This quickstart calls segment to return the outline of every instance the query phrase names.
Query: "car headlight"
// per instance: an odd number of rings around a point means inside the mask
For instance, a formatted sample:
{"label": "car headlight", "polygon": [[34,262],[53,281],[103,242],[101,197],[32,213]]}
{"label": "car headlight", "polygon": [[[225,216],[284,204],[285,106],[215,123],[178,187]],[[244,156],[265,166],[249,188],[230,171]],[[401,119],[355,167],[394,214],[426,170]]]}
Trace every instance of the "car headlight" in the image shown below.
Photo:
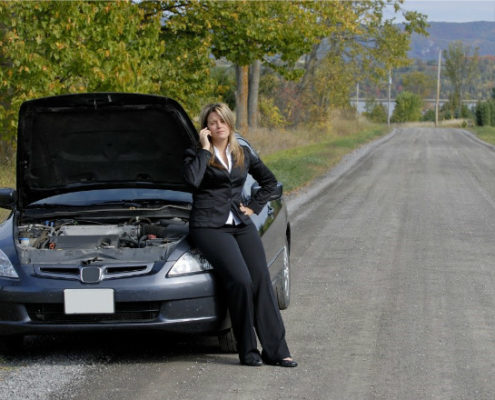
{"label": "car headlight", "polygon": [[213,269],[210,263],[200,254],[196,252],[186,252],[180,257],[171,269],[168,274],[168,276],[176,276],[195,273],[207,271]]}
{"label": "car headlight", "polygon": [[0,251],[0,277],[16,278],[20,278],[19,277],[12,264],[7,255],[1,250]]}

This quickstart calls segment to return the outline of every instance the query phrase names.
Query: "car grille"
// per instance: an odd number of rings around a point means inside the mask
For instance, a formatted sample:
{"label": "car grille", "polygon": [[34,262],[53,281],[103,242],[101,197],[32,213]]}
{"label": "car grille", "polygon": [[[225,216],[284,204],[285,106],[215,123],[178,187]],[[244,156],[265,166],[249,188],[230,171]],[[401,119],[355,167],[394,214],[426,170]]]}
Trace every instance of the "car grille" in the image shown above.
{"label": "car grille", "polygon": [[[144,264],[140,263],[130,264],[116,264],[100,265],[84,266],[86,265],[76,266],[50,265],[41,265],[35,266],[36,275],[48,278],[66,279],[73,280],[79,280],[84,283],[94,283],[109,279],[126,278],[134,276],[144,275],[150,273],[153,267],[153,263]],[[89,268],[100,271],[96,278],[94,278],[90,281],[85,280],[85,275],[84,271]]]}
{"label": "car grille", "polygon": [[64,304],[31,304],[25,305],[30,318],[33,322],[61,324],[68,323],[102,323],[125,322],[140,322],[153,321],[159,317],[161,302],[125,302],[125,303],[115,303],[115,313],[111,314],[64,314]]}

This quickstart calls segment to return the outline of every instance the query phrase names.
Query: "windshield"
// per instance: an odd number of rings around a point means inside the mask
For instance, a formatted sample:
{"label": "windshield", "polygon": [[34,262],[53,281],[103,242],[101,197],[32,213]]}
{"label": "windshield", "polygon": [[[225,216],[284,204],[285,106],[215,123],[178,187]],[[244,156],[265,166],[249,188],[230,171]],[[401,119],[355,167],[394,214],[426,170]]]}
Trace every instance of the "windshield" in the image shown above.
{"label": "windshield", "polygon": [[159,201],[177,203],[192,203],[192,197],[191,193],[168,190],[130,188],[132,189],[114,189],[94,190],[66,193],[53,196],[31,203],[28,207],[33,207],[45,205],[85,206],[102,204],[111,202],[113,203],[122,201],[124,202],[131,201],[136,202]]}

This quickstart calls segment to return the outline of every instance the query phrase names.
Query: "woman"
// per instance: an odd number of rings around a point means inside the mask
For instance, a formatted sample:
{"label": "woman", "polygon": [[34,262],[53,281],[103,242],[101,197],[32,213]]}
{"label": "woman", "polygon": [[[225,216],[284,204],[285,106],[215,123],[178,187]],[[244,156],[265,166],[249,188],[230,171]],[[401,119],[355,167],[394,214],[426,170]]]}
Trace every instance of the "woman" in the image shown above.
{"label": "woman", "polygon": [[[189,224],[191,237],[194,243],[213,266],[226,292],[234,334],[236,338],[241,365],[261,366],[263,361],[268,364],[294,368],[297,364],[291,357],[285,339],[285,330],[272,288],[264,251],[259,235],[249,216],[262,210],[276,186],[277,180],[267,167],[245,147],[241,146],[235,138],[232,111],[223,102],[205,106],[201,113],[200,149],[187,149],[185,157],[185,179],[193,188],[193,205]],[[242,188],[248,172],[257,180],[261,188],[246,205],[241,203]],[[263,348],[262,355],[258,352],[255,330]]]}

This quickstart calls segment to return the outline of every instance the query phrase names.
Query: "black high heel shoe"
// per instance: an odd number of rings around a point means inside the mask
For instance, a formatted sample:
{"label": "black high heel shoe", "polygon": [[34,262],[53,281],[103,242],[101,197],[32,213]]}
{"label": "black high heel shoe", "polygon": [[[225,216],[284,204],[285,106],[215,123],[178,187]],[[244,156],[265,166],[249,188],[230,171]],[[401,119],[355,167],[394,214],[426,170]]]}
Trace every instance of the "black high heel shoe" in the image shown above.
{"label": "black high heel shoe", "polygon": [[272,360],[268,359],[268,358],[262,354],[262,359],[264,363],[269,365],[278,366],[289,368],[297,367],[298,363],[292,359],[286,360],[288,359]]}
{"label": "black high heel shoe", "polygon": [[241,365],[251,366],[258,367],[263,365],[262,359],[258,351],[248,353],[245,357],[242,357],[240,361]]}
{"label": "black high heel shoe", "polygon": [[298,365],[298,363],[292,359],[288,360],[283,359],[278,361],[277,362],[275,365],[278,365],[282,367],[286,367],[290,368],[297,367]]}
{"label": "black high heel shoe", "polygon": [[261,359],[249,359],[251,360],[240,361],[241,365],[250,366],[259,367],[263,365],[263,363]]}

